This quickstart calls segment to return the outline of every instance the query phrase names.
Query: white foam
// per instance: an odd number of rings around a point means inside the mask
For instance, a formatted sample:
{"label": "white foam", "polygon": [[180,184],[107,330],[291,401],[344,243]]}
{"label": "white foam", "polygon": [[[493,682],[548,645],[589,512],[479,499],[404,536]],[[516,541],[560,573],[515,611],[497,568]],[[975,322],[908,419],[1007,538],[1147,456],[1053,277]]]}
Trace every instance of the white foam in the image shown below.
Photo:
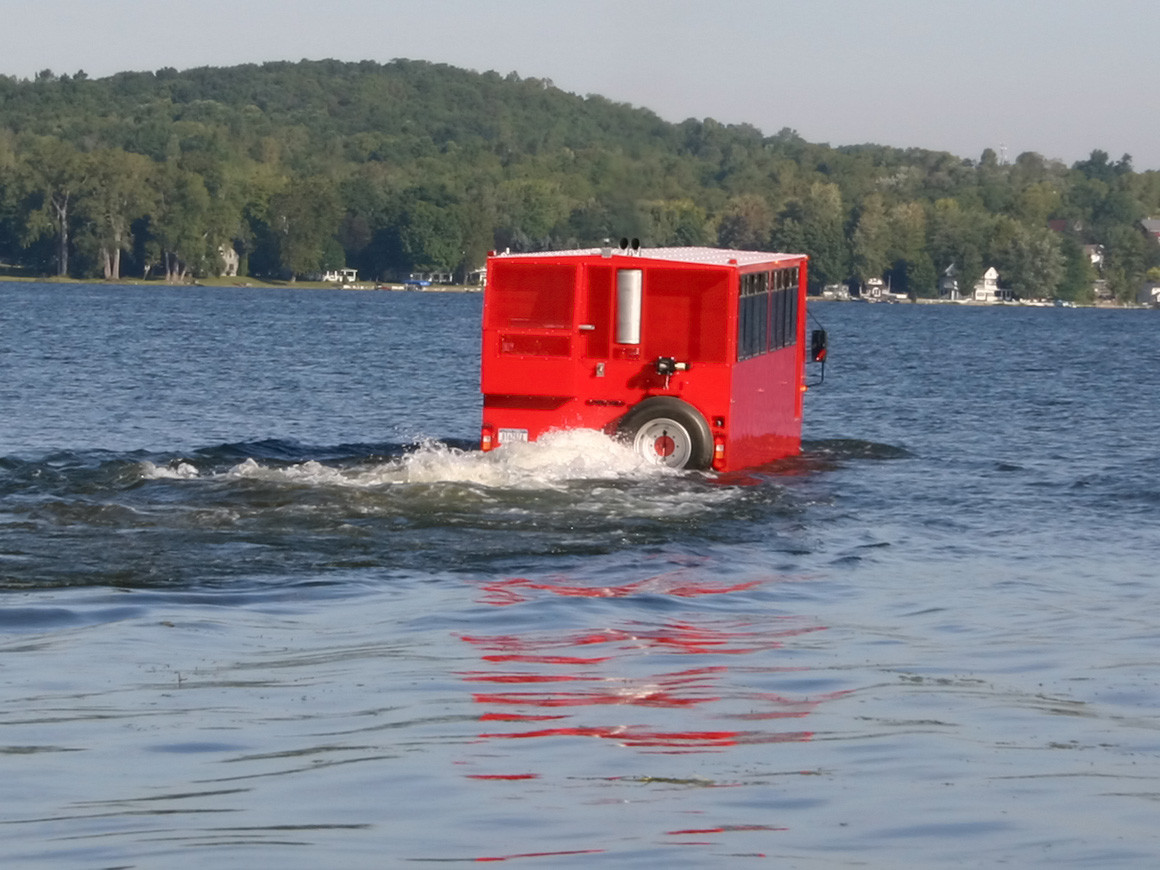
{"label": "white foam", "polygon": [[549,487],[576,480],[615,479],[636,479],[674,474],[671,470],[646,462],[628,446],[594,430],[576,429],[550,432],[534,442],[508,444],[488,453],[455,450],[438,444],[428,444],[401,459],[404,481],[411,483],[462,482],[494,487]]}
{"label": "white foam", "polygon": [[148,480],[163,479],[191,479],[199,476],[198,470],[192,465],[186,462],[178,460],[166,466],[160,466],[148,461],[140,462],[140,471],[142,479]]}
{"label": "white foam", "polygon": [[[333,467],[313,460],[289,466],[266,466],[250,457],[225,472],[206,477],[261,480],[312,486],[373,487],[407,484],[462,483],[494,488],[555,488],[576,480],[632,480],[668,477],[680,473],[644,460],[630,447],[595,430],[576,429],[549,432],[535,442],[507,444],[491,452],[458,449],[436,441],[421,442],[413,451],[380,463],[351,467]],[[142,461],[141,474],[144,479],[194,479],[202,476],[190,462],[176,460],[165,467]]]}
{"label": "white foam", "polygon": [[348,472],[311,460],[303,463],[282,467],[264,466],[252,458],[248,458],[222,475],[227,478],[263,480],[273,482],[286,482],[310,485],[349,485],[351,481]]}

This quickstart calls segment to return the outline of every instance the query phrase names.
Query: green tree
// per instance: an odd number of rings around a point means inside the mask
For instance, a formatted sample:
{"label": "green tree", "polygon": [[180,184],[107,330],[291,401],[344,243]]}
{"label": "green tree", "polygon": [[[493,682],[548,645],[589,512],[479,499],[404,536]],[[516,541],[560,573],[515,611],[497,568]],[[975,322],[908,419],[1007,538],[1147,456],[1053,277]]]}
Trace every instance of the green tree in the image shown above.
{"label": "green tree", "polygon": [[1015,203],[1015,216],[1022,222],[1029,226],[1045,226],[1049,218],[1059,210],[1062,204],[1061,191],[1049,181],[1040,181],[1026,187],[1017,195]]}
{"label": "green tree", "polygon": [[156,209],[149,221],[150,244],[146,247],[151,260],[163,264],[167,283],[184,282],[191,273],[204,273],[209,267],[215,254],[206,233],[207,219],[210,207],[210,198],[201,177],[169,163],[163,166],[158,176],[158,201]]}
{"label": "green tree", "polygon": [[1108,232],[1105,245],[1106,265],[1109,282],[1116,297],[1122,302],[1133,301],[1139,285],[1150,268],[1157,264],[1160,247],[1137,227],[1125,225],[1112,226]]}
{"label": "green tree", "polygon": [[23,240],[26,244],[45,235],[52,235],[55,240],[55,256],[58,276],[69,275],[70,236],[74,219],[73,209],[78,193],[86,183],[85,162],[81,153],[62,141],[45,137],[35,137],[26,143],[19,175],[21,209],[24,226]]}
{"label": "green tree", "polygon": [[571,203],[559,184],[548,178],[521,178],[501,182],[496,192],[497,223],[496,244],[520,250],[544,247],[558,225],[566,220],[571,210]]}
{"label": "green tree", "polygon": [[977,168],[977,192],[985,208],[994,213],[1006,212],[1010,210],[1014,192],[1009,182],[1010,168],[1000,163],[994,149],[986,148],[983,153]]}
{"label": "green tree", "polygon": [[[282,191],[270,197],[267,220],[276,240],[280,266],[292,276],[302,276],[321,271],[327,266],[338,267],[346,264],[335,262],[341,249],[335,238],[341,210],[334,185],[321,177],[293,179]],[[328,253],[332,261],[327,262]]]}
{"label": "green tree", "polygon": [[894,292],[906,293],[912,296],[930,296],[936,292],[937,274],[927,250],[927,223],[925,209],[918,202],[903,202],[892,206],[888,216],[888,243],[886,255],[891,265],[891,285]]}
{"label": "green tree", "polygon": [[1053,298],[1057,296],[1064,277],[1066,264],[1057,234],[1045,228],[1021,226],[1016,228],[1004,260],[1002,273],[1004,282],[1019,298]]}
{"label": "green tree", "polygon": [[0,257],[8,258],[18,254],[21,247],[20,236],[17,230],[18,186],[18,161],[13,137],[5,131],[0,130]]}
{"label": "green tree", "polygon": [[863,286],[868,279],[882,277],[889,263],[888,255],[889,233],[885,208],[882,197],[877,194],[872,194],[863,201],[856,220],[851,240],[853,276]]}
{"label": "green tree", "polygon": [[942,272],[954,264],[960,291],[966,292],[978,282],[987,268],[985,261],[992,218],[982,210],[963,206],[958,200],[943,197],[934,203],[928,223],[928,251],[936,271]]}
{"label": "green tree", "polygon": [[645,235],[653,244],[668,246],[684,246],[703,245],[709,242],[710,235],[706,212],[690,198],[654,201],[644,204],[651,231]]}
{"label": "green tree", "polygon": [[416,200],[408,204],[398,227],[400,247],[405,263],[410,271],[455,270],[464,258],[464,244],[463,223],[458,210],[452,206],[441,206],[427,200]]}
{"label": "green tree", "polygon": [[78,212],[98,250],[103,277],[107,280],[118,280],[121,276],[121,253],[132,248],[131,225],[137,220],[147,215],[155,205],[156,199],[152,181],[155,166],[148,158],[116,149],[103,149],[86,155],[87,170],[78,206]]}
{"label": "green tree", "polygon": [[720,246],[741,250],[762,250],[769,245],[774,216],[768,202],[764,197],[754,194],[742,194],[730,198],[718,222],[717,241]]}
{"label": "green tree", "polygon": [[837,185],[815,181],[801,199],[791,202],[781,217],[774,236],[781,250],[806,253],[810,256],[809,281],[811,289],[816,291],[825,285],[844,281],[850,273],[850,255],[844,228],[845,216],[840,190]]}
{"label": "green tree", "polygon": [[339,223],[340,205],[333,186],[320,177],[292,180],[281,192],[270,197],[268,221],[278,241],[278,255],[282,268],[292,276],[308,275],[324,268],[327,252],[334,253],[334,233]]}
{"label": "green tree", "polygon": [[1063,274],[1055,292],[1058,298],[1074,302],[1089,303],[1093,298],[1093,290],[1097,276],[1090,258],[1076,241],[1066,236],[1060,236],[1060,248],[1063,259]]}

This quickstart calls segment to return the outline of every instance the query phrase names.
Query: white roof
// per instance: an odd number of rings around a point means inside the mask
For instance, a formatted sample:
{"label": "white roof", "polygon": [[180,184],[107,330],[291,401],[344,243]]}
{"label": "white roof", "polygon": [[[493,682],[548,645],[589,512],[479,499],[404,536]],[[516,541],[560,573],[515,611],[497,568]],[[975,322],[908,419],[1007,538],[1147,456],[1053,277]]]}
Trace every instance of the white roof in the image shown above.
{"label": "white roof", "polygon": [[641,248],[637,251],[628,251],[610,247],[527,253],[498,253],[494,256],[505,258],[598,257],[610,257],[620,261],[642,259],[707,265],[744,267],[766,263],[800,259],[806,255],[768,252],[744,251],[706,247]]}

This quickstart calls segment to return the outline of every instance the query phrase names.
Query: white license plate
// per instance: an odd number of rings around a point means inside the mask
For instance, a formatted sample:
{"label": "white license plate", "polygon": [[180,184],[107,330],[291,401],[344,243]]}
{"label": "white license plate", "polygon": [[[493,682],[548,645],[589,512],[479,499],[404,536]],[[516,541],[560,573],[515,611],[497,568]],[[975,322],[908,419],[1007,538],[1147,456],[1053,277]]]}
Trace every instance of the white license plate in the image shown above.
{"label": "white license plate", "polygon": [[512,429],[502,428],[498,430],[498,443],[500,444],[521,442],[526,443],[528,440],[528,431],[525,429]]}

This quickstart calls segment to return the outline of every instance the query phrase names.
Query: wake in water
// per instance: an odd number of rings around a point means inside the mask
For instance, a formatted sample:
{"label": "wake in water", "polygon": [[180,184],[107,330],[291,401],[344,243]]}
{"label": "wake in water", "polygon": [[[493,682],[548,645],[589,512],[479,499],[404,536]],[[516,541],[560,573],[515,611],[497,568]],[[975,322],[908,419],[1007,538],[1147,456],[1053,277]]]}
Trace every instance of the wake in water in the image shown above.
{"label": "wake in water", "polygon": [[648,482],[679,479],[719,481],[726,484],[748,484],[764,482],[753,474],[795,476],[845,460],[906,458],[911,454],[900,448],[857,440],[803,441],[803,454],[754,471],[719,476],[711,472],[678,471],[646,461],[625,444],[594,430],[579,429],[550,432],[535,442],[510,444],[488,453],[430,438],[377,459],[352,461],[338,454],[333,462],[311,458],[295,461],[305,450],[295,451],[280,443],[262,445],[261,460],[249,454],[222,471],[222,453],[254,453],[243,446],[211,452],[203,459],[174,459],[165,464],[143,459],[139,465],[142,480],[249,480],[323,487],[375,488],[404,484],[463,484],[495,489],[529,490],[560,489],[580,481]]}
{"label": "wake in water", "polygon": [[640,481],[663,479],[680,473],[645,461],[628,446],[594,430],[569,430],[550,433],[536,442],[511,444],[484,454],[428,439],[402,455],[347,467],[312,460],[287,465],[259,462],[250,456],[223,472],[202,472],[194,460],[179,459],[162,466],[147,460],[139,463],[143,480],[216,478],[221,479],[244,479],[312,486],[372,488],[402,484],[465,484],[498,489],[556,489],[577,481],[611,480]]}
{"label": "wake in water", "polygon": [[145,588],[286,588],[294,583],[349,582],[353,576],[376,584],[400,571],[430,572],[433,565],[505,575],[545,557],[582,559],[654,546],[699,555],[714,547],[758,542],[765,553],[781,537],[787,550],[801,551],[801,512],[826,502],[829,494],[813,485],[817,463],[809,458],[739,476],[677,471],[646,462],[630,448],[596,431],[575,430],[556,432],[534,443],[509,445],[484,454],[468,442],[319,446],[273,441],[221,445],[178,457],[141,453],[79,452],[0,462],[0,490],[10,497],[6,526],[0,523],[0,589],[94,585]]}

